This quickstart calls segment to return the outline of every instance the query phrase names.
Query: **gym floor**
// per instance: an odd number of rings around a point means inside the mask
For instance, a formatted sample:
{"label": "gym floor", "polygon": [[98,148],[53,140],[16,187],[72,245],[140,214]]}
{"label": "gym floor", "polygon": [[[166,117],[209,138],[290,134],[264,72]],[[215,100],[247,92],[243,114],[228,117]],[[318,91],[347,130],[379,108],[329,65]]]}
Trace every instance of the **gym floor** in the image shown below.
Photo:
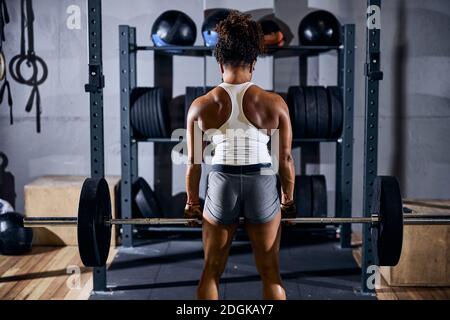
{"label": "gym floor", "polygon": [[[34,247],[31,253],[18,257],[0,256],[0,300],[58,300],[163,299],[193,299],[202,263],[201,241],[195,240],[146,240],[131,249],[112,249],[108,266],[108,283],[111,288],[111,293],[90,296],[92,288],[92,276],[91,269],[81,267],[79,284],[72,282],[71,277],[67,272],[67,266],[82,266],[77,247]],[[322,300],[337,299],[375,299],[375,297],[361,295],[356,288],[360,285],[360,270],[358,265],[360,254],[359,246],[351,250],[338,249],[338,242],[312,238],[303,240],[300,244],[295,244],[291,241],[284,241],[280,256],[281,260],[282,274],[288,298],[293,299],[318,299]],[[221,283],[220,296],[224,299],[260,299],[260,282],[253,263],[249,243],[245,241],[236,241],[232,247],[229,262]],[[390,287],[382,279],[380,288],[377,289],[376,300],[413,300],[417,299],[438,300],[450,299],[450,288],[442,287]],[[357,235],[354,244],[359,243]]]}

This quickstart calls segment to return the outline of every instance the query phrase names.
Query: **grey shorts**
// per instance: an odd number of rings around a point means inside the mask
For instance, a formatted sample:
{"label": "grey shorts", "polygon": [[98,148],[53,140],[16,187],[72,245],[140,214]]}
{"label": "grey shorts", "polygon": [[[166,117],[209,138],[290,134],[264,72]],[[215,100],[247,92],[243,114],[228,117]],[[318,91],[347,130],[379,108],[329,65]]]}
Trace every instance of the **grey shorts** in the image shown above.
{"label": "grey shorts", "polygon": [[220,224],[231,224],[238,223],[240,217],[244,217],[244,221],[247,223],[257,224],[266,223],[273,219],[280,210],[280,205],[279,196],[277,190],[277,179],[275,174],[267,175],[263,175],[258,172],[254,173],[236,174],[226,173],[218,171],[211,171],[208,176],[208,181],[206,197],[204,207],[204,214],[208,219]]}

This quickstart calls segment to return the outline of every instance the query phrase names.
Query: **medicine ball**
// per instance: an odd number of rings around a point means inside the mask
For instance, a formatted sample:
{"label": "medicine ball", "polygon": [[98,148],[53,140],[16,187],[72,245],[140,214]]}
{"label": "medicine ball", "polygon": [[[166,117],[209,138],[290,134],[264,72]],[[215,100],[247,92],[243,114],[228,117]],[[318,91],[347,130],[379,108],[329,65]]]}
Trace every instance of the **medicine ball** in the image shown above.
{"label": "medicine ball", "polygon": [[151,35],[153,43],[157,46],[166,46],[170,45],[187,46],[193,45],[195,43],[197,30],[194,21],[187,15],[180,11],[174,10],[170,10],[163,13],[157,18],[152,27]]}
{"label": "medicine ball", "polygon": [[25,253],[31,250],[33,236],[33,232],[31,228],[27,228],[23,227],[23,217],[18,213],[13,212],[9,212],[4,214],[0,215],[0,254],[5,255],[17,255]]}
{"label": "medicine ball", "polygon": [[300,45],[329,46],[335,46],[340,45],[340,24],[336,17],[330,12],[324,10],[320,10],[307,14],[301,22],[298,30]]}
{"label": "medicine ball", "polygon": [[226,19],[231,11],[232,10],[226,9],[217,9],[207,16],[202,26],[202,34],[206,47],[212,47],[216,45],[218,40],[218,35],[215,29],[216,27],[221,21]]}
{"label": "medicine ball", "polygon": [[278,25],[276,21],[269,19],[261,19],[259,22],[262,28],[262,29],[264,36],[264,44],[267,46],[277,46],[279,47],[284,45],[284,36],[279,25]]}

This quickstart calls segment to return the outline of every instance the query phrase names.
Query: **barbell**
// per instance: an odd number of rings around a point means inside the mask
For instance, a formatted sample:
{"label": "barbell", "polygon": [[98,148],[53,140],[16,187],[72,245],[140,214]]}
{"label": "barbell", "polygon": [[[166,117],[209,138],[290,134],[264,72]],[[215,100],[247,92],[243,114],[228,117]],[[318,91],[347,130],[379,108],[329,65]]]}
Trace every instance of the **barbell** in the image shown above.
{"label": "barbell", "polygon": [[[84,182],[81,190],[78,213],[78,217],[27,217],[23,218],[24,227],[61,226],[77,226],[77,232],[79,252],[83,264],[88,267],[99,267],[105,265],[110,251],[111,229],[113,225],[158,225],[163,224],[186,225],[192,223],[202,224],[200,219],[167,218],[149,218],[113,219],[111,212],[111,202],[108,184],[105,179],[88,178]],[[401,193],[396,177],[380,176],[374,180],[373,189],[373,199],[370,216],[354,217],[315,217],[283,218],[282,221],[291,224],[371,224],[372,246],[377,266],[394,266],[398,263],[401,254],[403,233],[403,225],[450,225],[450,216],[438,213],[425,215],[416,213],[404,214]],[[245,222],[241,218],[240,223]]]}

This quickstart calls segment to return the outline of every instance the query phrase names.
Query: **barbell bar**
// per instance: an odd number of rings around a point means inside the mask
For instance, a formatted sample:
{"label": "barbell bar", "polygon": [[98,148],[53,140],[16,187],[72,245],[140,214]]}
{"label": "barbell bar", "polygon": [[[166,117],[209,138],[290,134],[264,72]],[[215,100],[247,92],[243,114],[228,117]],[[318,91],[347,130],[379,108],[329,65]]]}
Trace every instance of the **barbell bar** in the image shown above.
{"label": "barbell bar", "polygon": [[[284,218],[280,221],[291,224],[375,224],[379,223],[380,219],[376,214],[369,217],[355,217],[347,218],[325,217]],[[192,223],[201,224],[203,220],[192,218],[133,218],[131,219],[115,219],[105,220],[105,225],[186,225]],[[424,214],[403,214],[404,225],[450,225],[450,215],[433,213],[429,216]],[[78,223],[78,218],[74,217],[24,217],[24,227],[55,226],[76,226]],[[244,219],[240,218],[239,223],[244,224]]]}
{"label": "barbell bar", "polygon": [[[399,261],[402,249],[403,231],[404,224],[413,225],[450,225],[450,215],[434,214],[430,217],[416,213],[404,213],[401,192],[396,178],[387,176],[375,177],[372,194],[372,203],[368,215],[364,214],[360,217],[314,217],[286,218],[281,221],[294,224],[370,224],[372,236],[370,240],[376,264],[380,266],[395,266]],[[98,267],[106,264],[110,249],[112,225],[146,225],[202,223],[197,219],[155,218],[123,219],[113,219],[111,212],[111,201],[108,184],[105,179],[87,178],[84,183],[81,190],[77,217],[27,217],[23,219],[24,226],[33,227],[50,225],[57,226],[76,226],[79,252],[83,264],[88,267]]]}

